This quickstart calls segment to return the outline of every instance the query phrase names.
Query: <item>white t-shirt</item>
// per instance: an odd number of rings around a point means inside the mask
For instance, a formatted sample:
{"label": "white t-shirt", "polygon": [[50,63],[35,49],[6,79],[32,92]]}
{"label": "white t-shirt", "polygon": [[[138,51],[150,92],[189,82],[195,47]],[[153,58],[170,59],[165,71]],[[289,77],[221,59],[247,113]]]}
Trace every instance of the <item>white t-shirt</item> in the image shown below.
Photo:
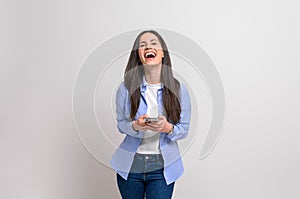
{"label": "white t-shirt", "polygon": [[[161,154],[159,147],[159,143],[160,133],[155,131],[148,130],[144,132],[144,137],[141,144],[140,145],[137,150],[137,153],[144,154]],[[157,95],[157,91],[161,88],[161,83],[157,84],[150,84],[146,82],[146,86],[147,86],[145,93],[147,105],[147,115],[150,117],[157,118],[159,114],[158,111]]]}

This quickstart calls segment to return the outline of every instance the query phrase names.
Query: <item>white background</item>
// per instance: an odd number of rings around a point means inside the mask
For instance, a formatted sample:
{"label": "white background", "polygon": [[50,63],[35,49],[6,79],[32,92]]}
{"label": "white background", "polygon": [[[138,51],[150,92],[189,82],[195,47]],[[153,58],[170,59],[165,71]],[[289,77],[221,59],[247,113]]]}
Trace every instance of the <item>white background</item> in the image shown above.
{"label": "white background", "polygon": [[263,199],[300,198],[299,186],[300,182],[300,147],[299,143],[300,117],[299,67],[300,23],[299,1],[294,0],[281,1],[277,0],[181,1],[72,1],[2,0],[0,4],[0,61],[1,67],[0,136],[1,156],[0,187],[0,198],[11,199],[73,199],[120,198],[116,184],[114,172],[101,164],[89,154],[81,143],[74,126],[72,111],[72,92],[75,79],[82,63],[92,50],[106,40],[123,32],[139,28],[157,28],[168,29],[184,34],[199,44],[208,54],[214,62],[222,78],[226,96],[226,121],[222,136],[213,152],[205,160],[199,160],[197,156],[200,148],[196,143],[184,154],[185,172],[175,186],[174,199],[193,198],[218,199],[222,198],[239,199]]}

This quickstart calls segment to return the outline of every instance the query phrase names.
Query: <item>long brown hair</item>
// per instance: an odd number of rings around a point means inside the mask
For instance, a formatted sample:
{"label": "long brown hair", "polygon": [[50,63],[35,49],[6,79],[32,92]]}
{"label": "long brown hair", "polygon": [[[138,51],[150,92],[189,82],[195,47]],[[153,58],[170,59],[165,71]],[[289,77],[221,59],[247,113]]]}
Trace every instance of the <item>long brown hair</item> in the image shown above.
{"label": "long brown hair", "polygon": [[149,32],[156,35],[162,47],[164,53],[164,57],[162,61],[161,74],[161,82],[163,85],[162,100],[163,98],[163,105],[167,120],[174,123],[178,123],[180,119],[181,108],[179,95],[180,91],[180,84],[178,80],[173,76],[172,67],[169,53],[165,42],[159,33],[153,30],[147,30],[140,33],[135,40],[129,58],[125,71],[124,76],[124,81],[125,85],[129,92],[131,105],[131,111],[130,116],[132,120],[135,117],[140,103],[140,86],[142,82],[142,78],[144,74],[144,69],[139,57],[138,51],[140,39],[142,35]]}

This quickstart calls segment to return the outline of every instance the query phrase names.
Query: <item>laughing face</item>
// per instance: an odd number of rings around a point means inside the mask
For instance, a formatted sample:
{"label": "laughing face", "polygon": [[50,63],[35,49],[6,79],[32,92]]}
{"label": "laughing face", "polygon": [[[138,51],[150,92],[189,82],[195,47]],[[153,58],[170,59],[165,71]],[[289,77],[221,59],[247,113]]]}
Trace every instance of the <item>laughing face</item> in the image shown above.
{"label": "laughing face", "polygon": [[162,64],[162,58],[164,57],[164,53],[161,45],[156,35],[152,34],[154,33],[146,32],[148,33],[143,34],[140,39],[138,53],[139,53],[139,57],[143,65],[158,65]]}

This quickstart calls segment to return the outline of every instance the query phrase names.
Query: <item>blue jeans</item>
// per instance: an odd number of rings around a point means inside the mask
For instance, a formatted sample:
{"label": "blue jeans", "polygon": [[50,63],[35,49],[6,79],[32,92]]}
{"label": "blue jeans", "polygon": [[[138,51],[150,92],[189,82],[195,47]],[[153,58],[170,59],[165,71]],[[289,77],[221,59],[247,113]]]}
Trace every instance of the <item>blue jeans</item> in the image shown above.
{"label": "blue jeans", "polygon": [[117,181],[120,192],[123,199],[171,199],[174,187],[174,182],[168,185],[166,183],[163,173],[163,159],[161,155],[151,154],[153,155],[140,154],[136,154],[127,180],[123,179],[120,175],[117,174]]}

